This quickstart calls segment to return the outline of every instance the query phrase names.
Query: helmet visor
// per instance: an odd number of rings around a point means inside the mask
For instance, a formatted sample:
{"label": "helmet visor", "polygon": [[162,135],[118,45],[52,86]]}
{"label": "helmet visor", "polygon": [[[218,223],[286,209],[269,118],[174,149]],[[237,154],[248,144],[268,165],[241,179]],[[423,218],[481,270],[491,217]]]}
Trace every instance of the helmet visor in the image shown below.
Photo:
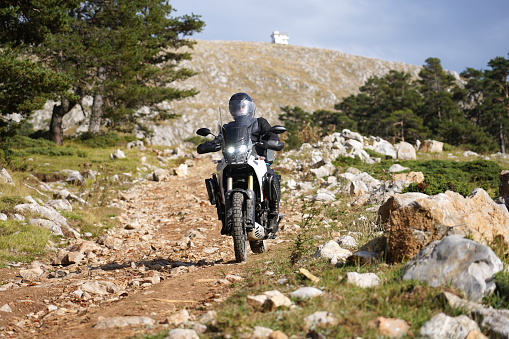
{"label": "helmet visor", "polygon": [[246,100],[230,100],[229,103],[229,109],[231,114],[234,118],[244,116],[254,117],[255,112],[256,108],[255,104],[253,102]]}

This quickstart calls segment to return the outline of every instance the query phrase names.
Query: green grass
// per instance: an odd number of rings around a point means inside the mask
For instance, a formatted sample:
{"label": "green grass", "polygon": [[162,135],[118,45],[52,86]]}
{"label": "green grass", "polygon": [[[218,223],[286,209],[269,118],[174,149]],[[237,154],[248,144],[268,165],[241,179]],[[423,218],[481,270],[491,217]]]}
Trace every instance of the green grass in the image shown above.
{"label": "green grass", "polygon": [[14,261],[19,262],[30,262],[44,254],[46,246],[52,238],[52,236],[49,230],[36,226],[30,225],[23,222],[11,220],[0,221],[0,267],[4,267],[6,263]]}

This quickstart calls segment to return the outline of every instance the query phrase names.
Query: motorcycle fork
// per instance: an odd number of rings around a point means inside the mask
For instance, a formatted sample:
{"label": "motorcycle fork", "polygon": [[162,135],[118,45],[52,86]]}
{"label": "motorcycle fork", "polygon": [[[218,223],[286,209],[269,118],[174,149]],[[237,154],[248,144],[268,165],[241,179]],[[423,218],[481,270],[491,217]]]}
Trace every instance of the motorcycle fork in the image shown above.
{"label": "motorcycle fork", "polygon": [[[225,200],[225,205],[227,213],[226,212],[227,216],[231,216],[231,213],[228,213],[232,207],[231,196],[236,191],[243,193],[245,198],[244,203],[245,221],[246,233],[252,230],[255,223],[255,218],[256,196],[254,190],[254,180],[253,175],[249,175],[247,183],[247,189],[233,188],[233,177],[226,177],[226,186],[227,190]],[[227,227],[227,234],[231,234],[232,228],[232,221],[231,217],[226,217]]]}

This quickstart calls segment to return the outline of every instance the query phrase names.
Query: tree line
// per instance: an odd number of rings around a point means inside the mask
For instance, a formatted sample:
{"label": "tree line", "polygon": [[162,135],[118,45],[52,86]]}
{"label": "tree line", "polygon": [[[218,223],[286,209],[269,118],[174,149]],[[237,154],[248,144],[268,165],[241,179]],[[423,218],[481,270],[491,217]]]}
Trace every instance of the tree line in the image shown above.
{"label": "tree line", "polygon": [[[160,121],[170,117],[174,114],[158,104],[164,101],[177,100],[197,94],[196,89],[178,89],[170,85],[174,82],[185,79],[195,74],[192,70],[179,66],[182,60],[191,59],[191,54],[180,47],[192,47],[195,42],[186,38],[203,29],[204,23],[198,15],[173,16],[174,9],[167,0],[91,0],[87,1],[67,0],[16,0],[12,1],[0,1],[0,75],[0,143],[4,142],[17,133],[33,111],[41,108],[50,98],[56,102],[53,106],[48,138],[60,145],[63,141],[62,118],[75,107],[82,106],[85,97],[91,97],[89,133],[97,135],[106,124],[109,130],[132,132],[136,129],[144,131],[140,120]],[[19,123],[9,118],[13,113],[20,114],[23,119]],[[150,114],[139,109],[145,106],[150,107]]]}
{"label": "tree line", "polygon": [[432,139],[480,152],[488,152],[499,150],[505,154],[509,133],[509,58],[497,57],[489,61],[485,70],[479,70],[468,68],[460,74],[460,80],[442,69],[440,58],[428,58],[422,68],[417,79],[413,79],[411,74],[392,70],[384,76],[376,76],[369,78],[356,95],[350,95],[335,105],[334,110],[319,110],[312,113],[306,112],[299,107],[281,106],[282,113],[280,117],[289,131],[288,143],[290,147],[297,147],[307,135],[324,134],[346,128],[358,131],[362,134],[381,137],[395,143],[402,141],[413,143],[417,140]]}

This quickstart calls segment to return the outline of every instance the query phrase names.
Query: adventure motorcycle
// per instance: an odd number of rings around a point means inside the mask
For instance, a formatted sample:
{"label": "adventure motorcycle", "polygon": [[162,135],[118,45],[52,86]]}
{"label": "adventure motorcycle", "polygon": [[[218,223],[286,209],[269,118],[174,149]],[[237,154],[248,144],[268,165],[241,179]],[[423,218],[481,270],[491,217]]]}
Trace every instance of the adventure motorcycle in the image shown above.
{"label": "adventure motorcycle", "polygon": [[[228,112],[228,105],[221,105],[219,109],[219,132],[216,137],[208,128],[200,128],[196,133],[201,136],[213,135],[216,139],[208,142],[209,148],[201,153],[215,152],[222,149],[223,158],[217,162],[216,173],[211,178],[205,180],[207,190],[210,203],[216,206],[218,218],[223,224],[221,234],[233,236],[235,257],[237,262],[244,262],[247,258],[247,249],[246,242],[249,241],[251,250],[256,254],[266,252],[267,239],[275,238],[275,233],[269,225],[269,199],[279,199],[279,181],[276,190],[274,181],[280,178],[268,167],[274,160],[274,152],[282,149],[285,144],[274,140],[253,140],[252,134],[258,129],[257,119],[252,116],[241,118],[234,120]],[[287,130],[282,126],[272,126],[269,131],[277,135]],[[277,216],[277,225],[282,218],[282,214]]]}

